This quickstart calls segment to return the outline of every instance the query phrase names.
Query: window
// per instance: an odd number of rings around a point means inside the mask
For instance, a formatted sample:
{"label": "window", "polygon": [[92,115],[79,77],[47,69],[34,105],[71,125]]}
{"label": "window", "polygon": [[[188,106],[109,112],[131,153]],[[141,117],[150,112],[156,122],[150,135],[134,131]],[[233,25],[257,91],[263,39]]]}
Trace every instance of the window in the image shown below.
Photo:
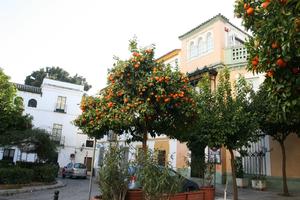
{"label": "window", "polygon": [[212,35],[209,31],[209,33],[207,33],[206,37],[207,51],[211,51],[213,48],[213,40]]}
{"label": "window", "polygon": [[206,49],[206,46],[202,38],[199,38],[198,41],[198,54],[200,55],[204,53],[205,53]]}
{"label": "window", "polygon": [[56,102],[56,107],[55,111],[58,112],[65,112],[66,106],[66,97],[58,96],[57,103]]}
{"label": "window", "polygon": [[30,99],[28,102],[28,107],[37,107],[37,101],[34,99]]}
{"label": "window", "polygon": [[60,124],[53,124],[52,135],[52,139],[55,141],[60,141],[62,133],[62,125]]}
{"label": "window", "polygon": [[92,140],[86,140],[86,147],[93,147],[94,143],[94,141]]}
{"label": "window", "polygon": [[195,42],[191,42],[190,45],[190,58],[196,57],[197,55],[197,48],[194,43]]}
{"label": "window", "polygon": [[4,149],[3,156],[2,160],[5,160],[13,162],[14,155],[15,151],[15,149]]}

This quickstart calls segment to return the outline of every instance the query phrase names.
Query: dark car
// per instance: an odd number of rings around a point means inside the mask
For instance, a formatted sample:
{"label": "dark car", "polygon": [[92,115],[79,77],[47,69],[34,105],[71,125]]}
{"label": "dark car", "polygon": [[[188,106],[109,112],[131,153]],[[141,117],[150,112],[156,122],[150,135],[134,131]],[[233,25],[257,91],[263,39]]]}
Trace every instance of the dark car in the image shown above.
{"label": "dark car", "polygon": [[87,176],[87,169],[85,165],[81,163],[71,163],[73,162],[69,163],[64,167],[62,171],[62,177],[65,178],[65,177],[76,178],[80,177],[81,178],[86,178]]}
{"label": "dark car", "polygon": [[[181,192],[185,192],[199,190],[199,187],[197,183],[183,176],[174,170],[169,168],[167,168],[168,172],[169,172],[170,176],[176,176],[182,180],[181,183]],[[137,170],[139,167],[134,166],[130,166],[129,169],[130,179],[128,187],[130,189],[137,189],[141,188],[141,185],[136,174],[137,174]],[[157,166],[157,168],[162,170],[165,169],[163,166]]]}

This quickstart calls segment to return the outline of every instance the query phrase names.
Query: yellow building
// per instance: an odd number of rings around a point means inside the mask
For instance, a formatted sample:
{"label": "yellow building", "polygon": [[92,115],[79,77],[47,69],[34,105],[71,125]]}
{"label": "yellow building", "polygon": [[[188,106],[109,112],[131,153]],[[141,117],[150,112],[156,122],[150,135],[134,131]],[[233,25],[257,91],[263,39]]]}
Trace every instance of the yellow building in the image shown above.
{"label": "yellow building", "polygon": [[[234,25],[226,18],[223,15],[219,14],[180,36],[181,46],[181,50],[177,49],[169,52],[156,60],[169,64],[177,62],[181,71],[188,74],[192,85],[196,85],[203,73],[210,73],[212,88],[215,88],[218,77],[217,72],[226,65],[230,70],[230,75],[232,83],[241,75],[245,77],[248,82],[252,84],[254,90],[258,90],[259,86],[264,80],[264,76],[261,74],[257,75],[247,71],[245,68],[247,64],[247,51],[243,44],[246,39],[249,35]],[[268,136],[266,136],[256,143],[252,144],[248,150],[249,156],[243,159],[244,170],[248,174],[258,174],[258,155],[262,156],[262,161],[260,164],[262,168],[262,173],[268,177],[268,187],[280,187],[281,175],[281,155],[280,146]],[[287,175],[289,179],[289,187],[300,187],[300,139],[293,135],[287,138],[286,144],[287,164]],[[217,173],[217,182],[225,183],[227,178],[231,178],[230,154],[224,149],[220,149],[220,164],[216,165]],[[189,152],[187,148],[183,148],[184,144],[180,144],[180,148],[176,147],[176,157],[177,161],[185,160],[190,160]],[[176,167],[179,171],[180,168],[188,169],[186,164],[182,162],[176,162]],[[205,153],[211,152],[206,148]],[[191,174],[193,167],[190,173],[189,169],[186,173]],[[167,146],[162,147],[167,149]],[[194,163],[192,158],[191,163]],[[192,173],[193,175],[198,173]]]}

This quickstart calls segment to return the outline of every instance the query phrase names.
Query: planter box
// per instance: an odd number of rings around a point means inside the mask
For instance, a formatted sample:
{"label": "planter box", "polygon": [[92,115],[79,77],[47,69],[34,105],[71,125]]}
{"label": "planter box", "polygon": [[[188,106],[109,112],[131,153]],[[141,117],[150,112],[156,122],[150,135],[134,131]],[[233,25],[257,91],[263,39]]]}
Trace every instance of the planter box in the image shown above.
{"label": "planter box", "polygon": [[236,178],[237,186],[243,188],[244,188],[248,187],[249,183],[249,182],[248,178]]}
{"label": "planter box", "polygon": [[201,186],[200,191],[203,191],[205,195],[204,198],[204,200],[214,200],[215,198],[215,188],[212,186],[208,186],[210,187],[202,187]]}
{"label": "planter box", "polygon": [[92,200],[101,200],[103,198],[100,196],[95,196],[90,199]]}
{"label": "planter box", "polygon": [[[213,187],[208,187],[206,188],[202,188],[198,191],[187,192],[183,193],[178,193],[171,196],[170,196],[169,200],[214,200],[214,191],[215,191]],[[144,200],[142,190],[129,190],[126,195],[126,200]]]}
{"label": "planter box", "polygon": [[259,190],[265,190],[266,188],[266,180],[253,180],[251,181],[252,185],[252,188]]}
{"label": "planter box", "polygon": [[126,194],[126,195],[125,199],[128,200],[144,200],[143,194],[142,190],[128,190]]}

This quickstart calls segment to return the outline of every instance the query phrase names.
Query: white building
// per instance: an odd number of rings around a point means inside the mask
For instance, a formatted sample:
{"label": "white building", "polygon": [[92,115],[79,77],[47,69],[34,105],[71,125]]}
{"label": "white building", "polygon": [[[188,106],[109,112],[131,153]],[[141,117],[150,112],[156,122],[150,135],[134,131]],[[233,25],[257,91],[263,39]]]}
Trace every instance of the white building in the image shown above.
{"label": "white building", "polygon": [[[80,106],[81,99],[84,94],[84,86],[44,78],[41,88],[19,84],[15,84],[18,90],[17,95],[23,99],[24,105],[24,112],[31,115],[33,118],[33,123],[34,127],[44,129],[50,134],[52,139],[56,141],[60,144],[58,150],[58,156],[57,161],[61,167],[72,161],[77,162],[86,163],[89,169],[91,165],[93,141],[88,139],[86,135],[81,134],[73,122],[76,118],[81,113]],[[22,153],[18,148],[3,149],[2,155],[0,154],[0,158],[9,154],[11,160],[15,161],[20,160],[35,161],[37,155]]]}

